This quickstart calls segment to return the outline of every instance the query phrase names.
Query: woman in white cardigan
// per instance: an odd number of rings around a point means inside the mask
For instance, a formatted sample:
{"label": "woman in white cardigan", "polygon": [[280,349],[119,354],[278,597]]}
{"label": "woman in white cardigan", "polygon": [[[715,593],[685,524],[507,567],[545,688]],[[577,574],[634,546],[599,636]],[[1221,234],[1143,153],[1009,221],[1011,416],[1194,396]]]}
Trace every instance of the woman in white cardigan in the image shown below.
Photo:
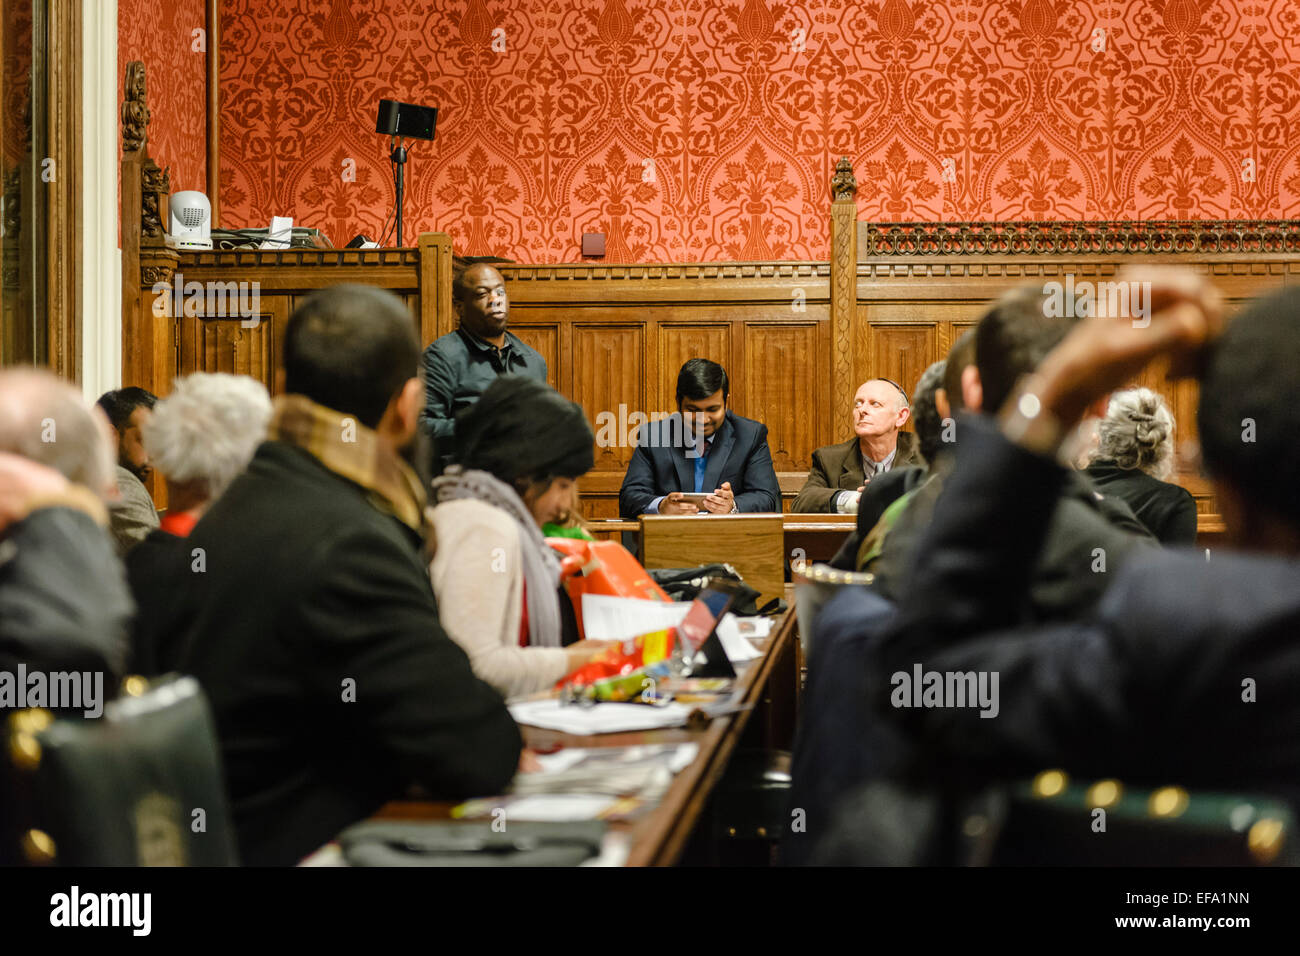
{"label": "woman in white cardigan", "polygon": [[435,536],[430,573],[443,627],[468,655],[475,673],[509,698],[547,688],[605,648],[608,642],[578,641],[567,597],[559,589],[559,558],[543,541],[540,526],[559,517],[571,503],[575,480],[593,466],[594,435],[580,407],[537,380],[507,374],[498,378],[475,403],[456,415],[453,463],[433,484],[435,505],[429,510]]}

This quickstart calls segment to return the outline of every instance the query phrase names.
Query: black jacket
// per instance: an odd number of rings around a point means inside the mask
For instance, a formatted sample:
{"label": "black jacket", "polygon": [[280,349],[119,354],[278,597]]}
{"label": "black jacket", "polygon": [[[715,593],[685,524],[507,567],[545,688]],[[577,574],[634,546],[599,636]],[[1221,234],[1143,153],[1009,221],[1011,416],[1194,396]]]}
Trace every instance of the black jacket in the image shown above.
{"label": "black jacket", "polygon": [[216,720],[242,861],[251,864],[292,864],[415,783],[440,799],[500,793],[516,769],[522,739],[499,694],[473,675],[466,655],[442,630],[416,533],[370,504],[364,489],[334,474],[307,452],[281,442],[263,442],[250,465],[194,527],[170,574],[158,571],[152,599],[165,605],[162,628],[174,637],[157,649],[158,666],[196,675],[210,700]]}
{"label": "black jacket", "polygon": [[[896,621],[872,648],[870,694],[880,713],[906,729],[930,771],[981,777],[1030,775],[1046,768],[1060,768],[1086,779],[1117,778],[1127,783],[1273,792],[1295,800],[1300,784],[1300,571],[1295,559],[1216,552],[1212,561],[1192,549],[1151,549],[1119,570],[1095,615],[1050,626],[1026,624],[1023,601],[1067,475],[1058,465],[1007,442],[989,421],[965,427],[957,453],[962,458],[920,544],[916,572],[902,592]],[[891,675],[920,663],[925,671],[999,673],[999,715],[986,720],[972,707],[892,708]]]}
{"label": "black jacket", "polygon": [[175,635],[170,633],[159,618],[167,609],[158,599],[157,580],[166,577],[175,578],[178,571],[191,563],[188,539],[156,528],[126,554],[124,562],[131,591],[136,598],[138,609],[132,634],[130,668],[133,673],[155,676],[165,673],[159,662],[159,653],[171,653],[166,646]]}
{"label": "black jacket", "polygon": [[[704,492],[711,493],[725,482],[730,482],[738,511],[744,513],[781,512],[781,495],[767,442],[767,427],[761,423],[739,416],[728,409],[723,425],[716,432],[704,476]],[[694,491],[694,460],[687,457],[680,413],[674,413],[667,418],[646,424],[639,430],[637,444],[620,490],[620,514],[624,519],[633,520],[644,513],[655,498],[679,491]]]}
{"label": "black jacket", "polygon": [[[104,672],[104,698],[113,698],[125,668],[129,629],[134,607],[111,536],[89,516],[74,508],[44,507],[10,526],[0,537],[0,671],[15,675],[19,664],[38,671]],[[21,864],[18,854],[20,822],[13,803],[15,792],[12,774],[18,773],[6,756],[0,759],[0,867]],[[0,721],[9,715],[0,708]],[[72,711],[69,716],[79,716],[83,711]]]}
{"label": "black jacket", "polygon": [[1190,492],[1178,485],[1162,481],[1135,469],[1122,469],[1112,462],[1096,461],[1084,471],[1100,492],[1124,500],[1132,509],[1140,521],[1164,544],[1195,544],[1197,531],[1197,511],[1195,499]]}
{"label": "black jacket", "polygon": [[108,533],[81,511],[61,506],[40,509],[10,527],[0,539],[0,670],[13,671],[19,662],[31,669],[52,670],[104,671],[106,690],[115,689],[125,671],[130,627],[134,609],[123,570]]}
{"label": "black jacket", "polygon": [[[1059,620],[1090,612],[1106,589],[1116,569],[1143,549],[1158,547],[1157,542],[1121,500],[1099,498],[1085,477],[1071,470],[1057,486],[1058,500],[1036,561],[1026,598],[1036,620]],[[883,553],[866,569],[877,575],[872,588],[895,602],[919,560],[919,544],[951,479],[957,458],[949,452],[938,457],[929,479],[917,490],[885,539]],[[958,449],[965,440],[965,431],[959,428]]]}

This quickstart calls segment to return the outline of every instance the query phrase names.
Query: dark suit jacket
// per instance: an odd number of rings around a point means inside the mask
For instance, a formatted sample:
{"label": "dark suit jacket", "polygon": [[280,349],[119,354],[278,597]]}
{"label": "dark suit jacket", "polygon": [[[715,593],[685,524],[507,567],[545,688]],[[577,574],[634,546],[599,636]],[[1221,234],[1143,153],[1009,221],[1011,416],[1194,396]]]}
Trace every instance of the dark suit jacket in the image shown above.
{"label": "dark suit jacket", "polygon": [[[208,696],[215,716],[242,863],[290,865],[415,783],[442,800],[500,792],[514,774],[521,746],[521,736],[498,693],[473,675],[466,654],[443,632],[416,533],[371,504],[363,488],[334,474],[303,449],[270,440],[260,446],[247,471],[238,477],[195,526],[170,573],[156,572],[151,600],[165,606],[163,629],[173,638],[157,647],[158,666],[196,675]],[[202,549],[205,570],[192,571],[195,548]]]}
{"label": "dark suit jacket", "polygon": [[[727,411],[725,421],[716,433],[704,477],[704,490],[710,493],[726,482],[730,482],[738,511],[752,513],[781,512],[781,496],[767,442],[767,429],[765,425]],[[637,444],[620,491],[620,515],[630,521],[641,515],[655,498],[677,491],[691,492],[694,488],[694,460],[686,457],[680,413],[675,413],[666,419],[648,423],[639,430]]]}
{"label": "dark suit jacket", "polygon": [[[832,512],[835,495],[841,490],[853,491],[862,485],[864,474],[857,436],[847,441],[815,450],[807,480],[792,504],[791,511],[801,513]],[[896,452],[890,471],[906,466],[925,464],[918,450],[915,434],[908,432],[899,432]]]}
{"label": "dark suit jacket", "polygon": [[[20,663],[33,671],[96,671],[104,674],[102,704],[112,697],[126,667],[130,622],[135,610],[111,536],[89,516],[72,507],[40,507],[0,533],[0,671],[15,674]],[[19,792],[13,775],[22,775],[7,758],[0,758],[0,866],[19,866],[23,861],[18,854],[21,813],[15,803]],[[85,709],[73,709],[68,715],[80,718]],[[8,711],[0,707],[0,717],[8,717]]]}
{"label": "dark suit jacket", "polygon": [[[1034,566],[1029,593],[1029,607],[1038,620],[1070,619],[1091,611],[1109,585],[1112,574],[1141,550],[1159,546],[1151,534],[1119,499],[1100,499],[1081,472],[1069,471],[1060,486],[1057,505]],[[872,588],[896,601],[921,558],[920,543],[947,488],[958,462],[955,455],[947,452],[938,456],[927,481],[918,488],[888,534],[881,554],[867,569],[876,575]],[[966,438],[959,424],[957,448]]]}
{"label": "dark suit jacket", "polygon": [[1162,481],[1135,469],[1122,469],[1112,462],[1096,461],[1084,471],[1098,490],[1105,494],[1122,500],[1130,506],[1140,521],[1164,544],[1195,544],[1197,531],[1197,513],[1195,500],[1190,492],[1178,485]]}
{"label": "dark suit jacket", "polygon": [[[1056,766],[1088,780],[1114,776],[1125,782],[1272,792],[1294,801],[1300,790],[1300,573],[1295,559],[1216,552],[1211,562],[1192,549],[1152,549],[1119,570],[1095,615],[1050,626],[1027,625],[1023,614],[1036,554],[1043,545],[1067,475],[1057,464],[1007,442],[989,421],[967,422],[956,452],[961,458],[920,545],[916,571],[902,593],[896,621],[872,648],[870,693],[880,713],[905,728],[925,767],[965,777],[1023,776]],[[894,708],[890,701],[892,674],[920,663],[925,671],[982,671],[999,674],[999,713],[995,719],[980,718],[977,708]],[[1253,702],[1243,701],[1245,680],[1254,682]]]}

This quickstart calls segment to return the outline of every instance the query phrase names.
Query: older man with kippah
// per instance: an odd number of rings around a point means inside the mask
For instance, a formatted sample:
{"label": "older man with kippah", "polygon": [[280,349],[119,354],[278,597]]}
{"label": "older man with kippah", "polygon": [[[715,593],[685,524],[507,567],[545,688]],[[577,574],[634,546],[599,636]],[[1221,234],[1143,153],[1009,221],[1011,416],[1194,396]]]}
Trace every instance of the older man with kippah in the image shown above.
{"label": "older man with kippah", "polygon": [[792,512],[856,513],[861,493],[873,477],[903,466],[922,463],[914,434],[900,431],[911,415],[908,398],[903,388],[889,379],[877,378],[865,382],[855,394],[852,416],[855,437],[843,443],[816,449],[809,475],[791,507]]}

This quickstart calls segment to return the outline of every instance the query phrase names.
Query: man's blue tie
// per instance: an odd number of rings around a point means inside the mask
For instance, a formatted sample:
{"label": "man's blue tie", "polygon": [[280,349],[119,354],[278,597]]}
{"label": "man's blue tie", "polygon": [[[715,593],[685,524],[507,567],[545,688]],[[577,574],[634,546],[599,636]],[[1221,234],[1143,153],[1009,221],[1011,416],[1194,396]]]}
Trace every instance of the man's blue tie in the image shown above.
{"label": "man's blue tie", "polygon": [[700,493],[704,492],[704,479],[707,466],[707,460],[711,445],[711,439],[701,445],[701,454],[695,459],[694,466],[694,493]]}

